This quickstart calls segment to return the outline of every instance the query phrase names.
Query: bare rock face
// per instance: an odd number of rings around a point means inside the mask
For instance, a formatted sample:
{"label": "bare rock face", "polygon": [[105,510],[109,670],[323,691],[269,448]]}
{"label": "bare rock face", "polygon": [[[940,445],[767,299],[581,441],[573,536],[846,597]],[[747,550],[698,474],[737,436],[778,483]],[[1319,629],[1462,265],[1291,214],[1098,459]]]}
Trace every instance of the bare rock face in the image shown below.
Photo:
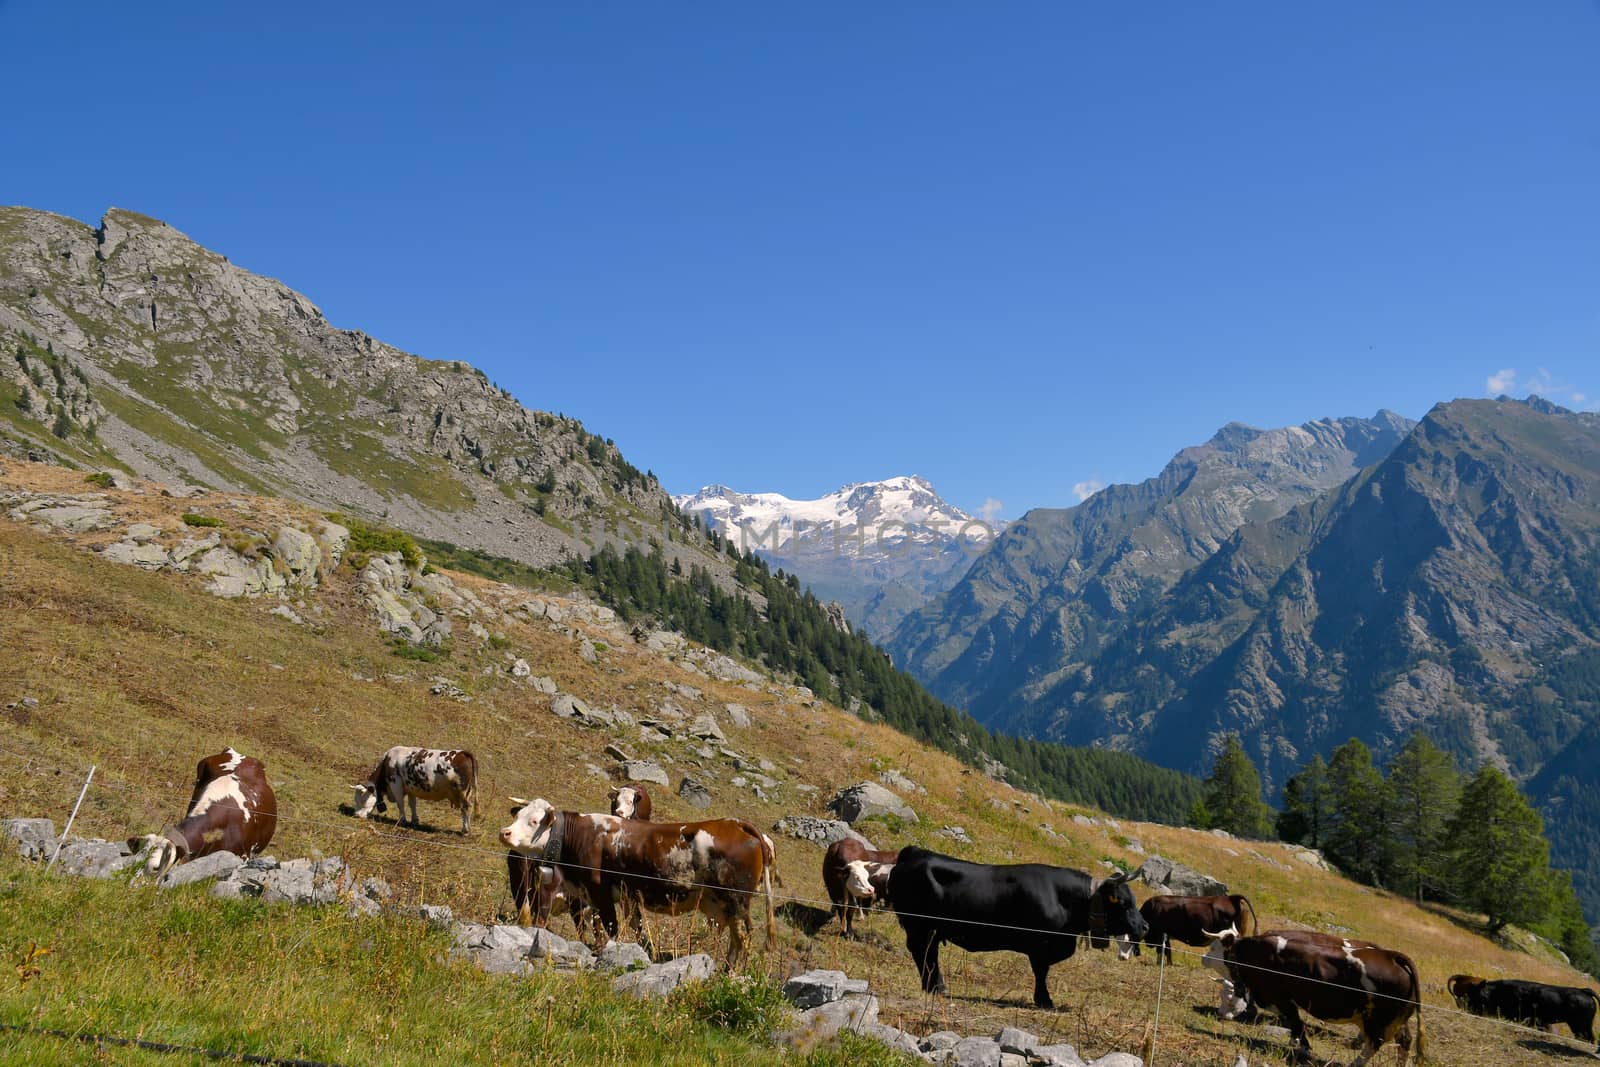
{"label": "bare rock face", "polygon": [[829,802],[828,807],[843,820],[852,825],[864,819],[882,815],[892,815],[909,822],[918,822],[918,815],[905,801],[885,787],[875,782],[862,782],[842,790]]}

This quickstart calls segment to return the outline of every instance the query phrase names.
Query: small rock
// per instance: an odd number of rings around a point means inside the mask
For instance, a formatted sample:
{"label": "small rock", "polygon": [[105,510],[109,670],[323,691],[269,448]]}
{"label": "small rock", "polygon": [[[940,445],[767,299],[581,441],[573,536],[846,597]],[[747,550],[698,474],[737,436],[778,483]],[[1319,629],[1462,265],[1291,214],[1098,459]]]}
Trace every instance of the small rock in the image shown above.
{"label": "small rock", "polygon": [[878,997],[867,995],[851,995],[837,1001],[825,1003],[801,1012],[798,1026],[787,1035],[788,1043],[808,1046],[831,1039],[844,1030],[859,1031],[877,1024],[880,1007]]}
{"label": "small rock", "polygon": [[269,614],[282,618],[297,625],[303,625],[305,620],[287,605],[279,605],[270,610]]}
{"label": "small rock", "polygon": [[527,956],[533,960],[546,959],[559,970],[576,970],[585,969],[592,965],[592,954],[588,947],[579,941],[563,939],[544,928],[537,928],[532,931],[532,936]]}
{"label": "small rock", "polygon": [[1138,1056],[1123,1052],[1113,1052],[1090,1062],[1089,1067],[1143,1067],[1143,1060]]}
{"label": "small rock", "polygon": [[695,718],[687,730],[691,736],[705,740],[726,741],[725,735],[713,717],[708,713],[703,713]]}
{"label": "small rock", "polygon": [[526,678],[531,676],[531,667],[525,659],[516,658],[509,669],[509,673],[514,677],[521,678]]}
{"label": "small rock", "polygon": [[909,822],[919,821],[916,812],[898,796],[877,782],[862,782],[839,791],[827,806],[845,822],[853,824],[867,818],[880,815],[893,815]]}
{"label": "small rock", "polygon": [[620,746],[614,743],[608,743],[603,750],[605,755],[620,762],[630,761],[632,757],[625,752]]}
{"label": "small rock", "polygon": [[1001,1049],[993,1039],[981,1037],[966,1037],[958,1041],[948,1050],[945,1062],[963,1067],[1000,1067]]}
{"label": "small rock", "polygon": [[623,762],[623,773],[629,781],[638,781],[655,783],[664,786],[669,785],[669,779],[666,773],[657,762],[649,760],[634,759]]}
{"label": "small rock", "polygon": [[691,806],[696,808],[703,809],[709,808],[712,802],[712,795],[706,786],[693,778],[685,776],[681,779],[677,792],[678,796]]}
{"label": "small rock", "polygon": [[613,939],[604,946],[595,958],[595,966],[599,969],[612,972],[630,971],[649,967],[652,961],[648,953],[638,943],[617,941]]}
{"label": "small rock", "polygon": [[529,685],[536,691],[544,694],[553,695],[558,692],[558,687],[554,680],[546,676],[535,676],[530,678]]}
{"label": "small rock", "polygon": [[808,815],[788,815],[775,822],[773,829],[779,833],[825,846],[848,837],[858,841],[871,850],[874,846],[869,840],[842,821],[824,819]]}
{"label": "small rock", "polygon": [[730,721],[736,726],[742,728],[747,728],[752,724],[747,711],[743,705],[736,703],[726,703],[724,707]]}
{"label": "small rock", "polygon": [[243,864],[242,860],[232,852],[217,851],[174,867],[165,874],[157,884],[163,889],[200,882],[209,879],[213,880],[226,877]]}
{"label": "small rock", "polygon": [[963,827],[951,825],[942,827],[934,834],[945,837],[957,843],[971,845],[973,841]]}
{"label": "small rock", "polygon": [[47,860],[55,847],[56,835],[53,821],[47,818],[14,818],[0,821],[0,834],[18,843],[18,855],[25,860]]}
{"label": "small rock", "polygon": [[1031,1054],[1039,1045],[1039,1038],[1033,1034],[1014,1027],[1006,1027],[997,1034],[995,1039],[1002,1052],[1026,1056]]}
{"label": "small rock", "polygon": [[630,994],[641,999],[665,997],[682,985],[707,979],[715,972],[715,962],[711,956],[704,954],[693,954],[623,974],[613,980],[612,986],[615,991]]}
{"label": "small rock", "polygon": [[132,524],[128,527],[124,538],[138,542],[143,542],[151,540],[161,535],[161,529],[155,525],[141,522]]}
{"label": "small rock", "polygon": [[835,970],[811,970],[786,980],[781,990],[787,999],[798,1008],[807,1009],[839,1000],[844,996],[847,977],[843,972]]}
{"label": "small rock", "polygon": [[1033,1062],[1043,1067],[1084,1067],[1083,1061],[1073,1045],[1068,1044],[1054,1044],[1037,1047],[1032,1055]]}
{"label": "small rock", "polygon": [[923,1052],[931,1052],[940,1051],[951,1048],[961,1039],[961,1035],[952,1031],[937,1031],[922,1039],[919,1043],[919,1050]]}

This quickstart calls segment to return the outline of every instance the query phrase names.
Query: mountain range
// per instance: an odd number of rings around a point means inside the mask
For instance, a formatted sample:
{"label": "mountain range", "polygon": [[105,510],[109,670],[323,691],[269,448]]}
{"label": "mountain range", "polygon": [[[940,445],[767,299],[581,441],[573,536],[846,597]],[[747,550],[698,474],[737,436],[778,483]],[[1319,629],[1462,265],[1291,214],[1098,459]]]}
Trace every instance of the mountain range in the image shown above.
{"label": "mountain range", "polygon": [[953,585],[1004,525],[1003,521],[976,518],[943,500],[927,480],[916,475],[849,484],[816,499],[793,499],[774,492],[744,493],[716,484],[673,500],[685,512],[703,518],[707,525],[797,576],[821,599],[838,602],[849,620],[875,639],[885,639],[906,614]]}

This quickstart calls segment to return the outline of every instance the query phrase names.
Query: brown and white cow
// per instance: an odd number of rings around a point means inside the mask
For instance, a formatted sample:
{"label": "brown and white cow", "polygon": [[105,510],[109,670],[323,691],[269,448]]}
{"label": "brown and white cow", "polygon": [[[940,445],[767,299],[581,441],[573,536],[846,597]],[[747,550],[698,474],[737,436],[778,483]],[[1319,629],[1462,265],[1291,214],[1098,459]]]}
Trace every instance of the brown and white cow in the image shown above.
{"label": "brown and white cow", "polygon": [[611,814],[626,819],[633,819],[641,821],[651,821],[652,803],[649,794],[642,786],[628,785],[611,790],[608,794]]}
{"label": "brown and white cow", "polygon": [[822,876],[832,907],[833,915],[842,919],[847,937],[853,935],[853,920],[874,903],[887,902],[889,877],[900,850],[873,850],[853,838],[844,838],[830,845],[823,856]]}
{"label": "brown and white cow", "polygon": [[353,810],[358,818],[366,819],[375,811],[386,812],[388,800],[394,802],[399,810],[399,825],[405,825],[405,805],[409,799],[412,826],[420,826],[416,800],[445,801],[460,809],[463,835],[469,832],[471,815],[477,811],[477,763],[472,753],[465,750],[437,750],[395,745],[381,757],[368,780],[354,786]]}
{"label": "brown and white cow", "polygon": [[775,942],[776,933],[772,886],[774,851],[771,839],[744,820],[721,819],[698,822],[648,823],[607,815],[558,811],[538,798],[518,812],[513,822],[499,831],[502,842],[515,851],[562,870],[566,887],[584,897],[597,913],[601,926],[609,937],[616,937],[618,898],[631,899],[646,910],[673,915],[699,911],[715,925],[729,930],[729,965],[742,961],[751,931],[750,898],[764,888],[767,901],[767,938],[769,949]]}
{"label": "brown and white cow", "polygon": [[[1172,963],[1170,942],[1175,941],[1198,947],[1208,946],[1223,932],[1230,930],[1237,936],[1251,936],[1258,930],[1253,906],[1244,895],[1228,895],[1200,896],[1167,895],[1151,897],[1141,905],[1140,912],[1150,926],[1143,942],[1165,952],[1166,962]],[[1138,955],[1138,948],[1134,945],[1133,954]]]}
{"label": "brown and white cow", "polygon": [[277,803],[261,762],[231,749],[202,759],[197,763],[195,782],[184,819],[161,834],[130,838],[127,845],[134,851],[149,849],[145,872],[158,878],[174,865],[219,851],[227,851],[244,858],[258,853],[270,843],[277,824]]}
{"label": "brown and white cow", "polygon": [[1295,1057],[1307,1061],[1312,1054],[1300,1011],[1327,1022],[1359,1024],[1364,1046],[1350,1067],[1361,1067],[1391,1039],[1400,1046],[1402,1065],[1412,1044],[1409,1021],[1416,1016],[1415,1061],[1421,1065],[1425,1051],[1420,979],[1413,961],[1403,954],[1366,942],[1311,931],[1285,930],[1244,938],[1225,930],[1205,956],[1206,966],[1225,971],[1236,989],[1250,1001],[1251,1008],[1270,1008],[1279,1014],[1296,1042]]}

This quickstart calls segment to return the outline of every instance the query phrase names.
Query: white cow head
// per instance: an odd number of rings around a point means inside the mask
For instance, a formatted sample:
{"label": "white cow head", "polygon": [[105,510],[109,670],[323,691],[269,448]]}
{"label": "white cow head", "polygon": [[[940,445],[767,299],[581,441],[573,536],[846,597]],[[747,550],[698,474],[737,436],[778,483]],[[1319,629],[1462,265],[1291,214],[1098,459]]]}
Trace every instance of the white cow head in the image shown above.
{"label": "white cow head", "polygon": [[171,836],[165,835],[146,834],[128,839],[127,845],[132,853],[145,853],[144,873],[152,878],[158,879],[185,857],[188,848],[183,847]]}
{"label": "white cow head", "polygon": [[499,836],[502,843],[520,854],[529,855],[542,853],[547,843],[554,820],[555,808],[542,798],[537,798],[514,811],[513,821],[499,831]]}
{"label": "white cow head", "polygon": [[858,900],[873,901],[887,896],[889,877],[893,869],[893,864],[861,860],[855,860],[846,865],[845,889],[848,895]]}
{"label": "white cow head", "polygon": [[379,797],[379,789],[370,782],[354,784],[354,795],[352,803],[354,816],[365,819],[371,815],[377,804]]}
{"label": "white cow head", "polygon": [[609,795],[611,803],[611,814],[626,819],[635,819],[638,802],[638,790],[630,785],[612,791]]}

